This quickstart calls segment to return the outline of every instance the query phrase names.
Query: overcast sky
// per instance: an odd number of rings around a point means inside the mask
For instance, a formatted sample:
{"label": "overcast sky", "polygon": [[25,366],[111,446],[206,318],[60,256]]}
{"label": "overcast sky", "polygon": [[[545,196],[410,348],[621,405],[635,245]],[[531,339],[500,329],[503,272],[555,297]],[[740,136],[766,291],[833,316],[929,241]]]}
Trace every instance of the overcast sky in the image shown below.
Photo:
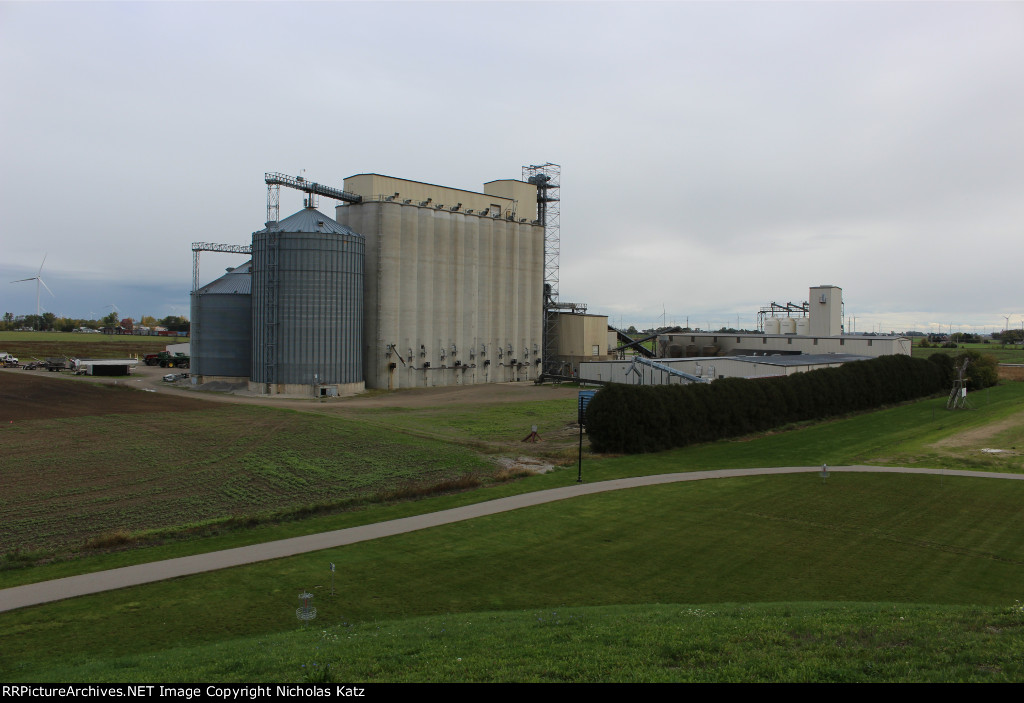
{"label": "overcast sky", "polygon": [[[679,324],[752,327],[762,304],[805,301],[809,285],[838,284],[857,330],[994,330],[1024,323],[1024,2],[580,2],[46,3],[0,1],[0,312],[35,312],[35,282],[8,283],[35,274],[45,254],[43,309],[70,317],[100,317],[116,306],[125,316],[188,314],[193,240],[245,244],[266,219],[265,171],[280,171],[340,187],[345,176],[373,172],[472,190],[489,180],[521,177],[521,166],[551,162],[562,165],[560,296],[627,325]],[[203,254],[203,284],[244,258]],[[300,209],[302,194],[282,188],[281,217]]]}

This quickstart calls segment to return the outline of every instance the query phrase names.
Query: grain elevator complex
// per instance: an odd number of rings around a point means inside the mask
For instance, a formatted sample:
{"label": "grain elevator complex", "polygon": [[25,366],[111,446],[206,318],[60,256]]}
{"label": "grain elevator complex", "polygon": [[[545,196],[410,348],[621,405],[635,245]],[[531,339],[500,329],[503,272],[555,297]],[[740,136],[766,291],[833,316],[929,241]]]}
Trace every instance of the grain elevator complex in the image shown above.
{"label": "grain elevator complex", "polygon": [[[587,314],[587,305],[558,300],[560,166],[523,166],[522,178],[489,181],[477,192],[375,174],[358,174],[345,179],[343,190],[277,173],[264,174],[268,189],[266,227],[253,233],[249,244],[194,243],[192,309],[192,384],[198,388],[301,397],[347,396],[368,389],[395,389],[567,378],[594,383],[693,383],[737,376],[751,378],[789,374],[890,354],[910,354],[909,338],[851,335],[844,331],[842,289],[828,284],[810,287],[807,303],[770,304],[759,312],[757,333],[729,333],[680,329],[660,331],[653,351],[608,326],[607,316]],[[199,257],[201,250],[251,254],[251,259],[204,286],[199,286]],[[307,194],[303,209],[283,219],[279,218],[279,188],[283,185]],[[339,201],[333,218],[317,209],[317,196]]]}
{"label": "grain elevator complex", "polygon": [[[251,245],[194,244],[193,327],[193,385],[247,382],[249,392],[310,397],[342,395],[364,390],[534,380],[542,373],[546,317],[556,303],[550,279],[545,279],[545,243],[550,249],[552,213],[557,218],[558,166],[548,164],[523,168],[523,180],[495,180],[474,192],[375,174],[361,174],[345,179],[343,191],[278,174],[267,174],[268,212],[266,227],[252,234]],[[202,287],[198,285],[198,251],[252,253],[251,260]],[[281,220],[277,216],[279,185],[301,189],[308,194],[303,210]],[[317,195],[340,200],[333,219],[315,208]]]}

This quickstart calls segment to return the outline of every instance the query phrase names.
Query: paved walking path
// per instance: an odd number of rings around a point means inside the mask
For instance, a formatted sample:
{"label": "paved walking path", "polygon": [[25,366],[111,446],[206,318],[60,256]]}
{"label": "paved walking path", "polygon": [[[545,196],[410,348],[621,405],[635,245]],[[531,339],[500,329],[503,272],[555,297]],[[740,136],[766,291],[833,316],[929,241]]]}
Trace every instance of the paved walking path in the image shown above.
{"label": "paved walking path", "polygon": [[[219,551],[80,575],[0,590],[0,612],[100,592],[326,549],[423,529],[521,508],[587,495],[629,488],[679,482],[745,476],[821,472],[821,466],[737,469],[653,475],[579,484],[513,496],[451,509],[373,524]],[[895,473],[928,474],[1016,480],[1024,480],[1024,474],[894,467],[857,466],[829,467],[829,472]]]}

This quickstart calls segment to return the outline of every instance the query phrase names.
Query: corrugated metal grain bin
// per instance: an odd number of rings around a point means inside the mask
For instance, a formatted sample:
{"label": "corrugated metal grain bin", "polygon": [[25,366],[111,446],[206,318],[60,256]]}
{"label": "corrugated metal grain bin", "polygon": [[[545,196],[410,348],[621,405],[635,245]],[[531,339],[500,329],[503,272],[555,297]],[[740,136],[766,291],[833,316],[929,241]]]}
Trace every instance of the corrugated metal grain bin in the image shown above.
{"label": "corrugated metal grain bin", "polygon": [[313,208],[307,208],[253,235],[252,246],[252,356],[251,383],[266,384],[265,393],[298,392],[293,386],[315,387],[363,383],[362,352],[364,237]]}
{"label": "corrugated metal grain bin", "polygon": [[248,378],[251,370],[252,328],[251,261],[229,271],[225,275],[192,293],[191,306],[192,335],[191,346],[191,373],[195,376],[218,376]]}

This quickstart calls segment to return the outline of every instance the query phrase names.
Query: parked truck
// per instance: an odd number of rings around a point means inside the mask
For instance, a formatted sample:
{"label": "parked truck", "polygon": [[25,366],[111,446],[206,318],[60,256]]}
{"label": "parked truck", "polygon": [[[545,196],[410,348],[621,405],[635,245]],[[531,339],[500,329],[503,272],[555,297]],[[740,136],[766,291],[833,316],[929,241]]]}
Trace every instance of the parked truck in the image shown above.
{"label": "parked truck", "polygon": [[52,372],[54,371],[59,372],[67,368],[67,362],[65,358],[47,358],[45,362],[45,367],[48,372]]}

